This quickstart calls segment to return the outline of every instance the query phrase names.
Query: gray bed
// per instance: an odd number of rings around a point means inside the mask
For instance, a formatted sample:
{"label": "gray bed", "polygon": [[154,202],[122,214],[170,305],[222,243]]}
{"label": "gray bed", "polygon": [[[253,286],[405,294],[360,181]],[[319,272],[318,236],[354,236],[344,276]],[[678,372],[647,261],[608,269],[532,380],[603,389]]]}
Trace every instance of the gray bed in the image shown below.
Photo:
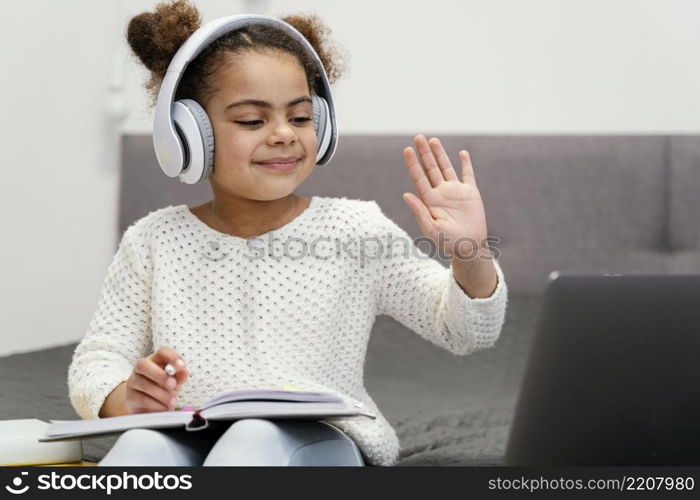
{"label": "gray bed", "polygon": [[[458,149],[469,148],[485,204],[491,235],[499,237],[500,260],[511,292],[505,327],[495,349],[459,358],[428,343],[390,317],[378,317],[373,329],[366,362],[366,387],[397,431],[402,446],[399,465],[495,465],[501,462],[530,342],[535,328],[547,275],[553,269],[607,272],[697,272],[700,268],[700,138],[690,136],[440,136],[454,160]],[[377,200],[383,211],[416,238],[421,234],[400,194],[413,188],[401,159],[401,149],[412,142],[410,136],[343,136],[332,164],[317,169],[297,192],[301,194]],[[67,398],[66,373],[75,344],[0,358],[0,376],[4,386],[0,398],[0,419],[28,418],[53,419],[77,418]],[[135,220],[153,210],[172,204],[199,204],[210,198],[208,185],[192,187],[167,178],[157,169],[149,136],[125,136],[123,150],[119,234]],[[99,461],[117,437],[84,440],[85,460]]]}

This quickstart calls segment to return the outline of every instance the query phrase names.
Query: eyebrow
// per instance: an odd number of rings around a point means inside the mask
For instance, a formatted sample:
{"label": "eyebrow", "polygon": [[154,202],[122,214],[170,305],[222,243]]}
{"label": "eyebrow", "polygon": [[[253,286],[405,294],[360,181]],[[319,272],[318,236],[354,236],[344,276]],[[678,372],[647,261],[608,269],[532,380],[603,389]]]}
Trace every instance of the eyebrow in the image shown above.
{"label": "eyebrow", "polygon": [[[268,109],[272,107],[272,105],[266,101],[251,99],[244,99],[227,105],[224,111],[226,111],[234,107],[245,105],[252,105]],[[286,107],[290,107],[303,102],[307,102],[312,103],[311,97],[303,96],[289,102]]]}

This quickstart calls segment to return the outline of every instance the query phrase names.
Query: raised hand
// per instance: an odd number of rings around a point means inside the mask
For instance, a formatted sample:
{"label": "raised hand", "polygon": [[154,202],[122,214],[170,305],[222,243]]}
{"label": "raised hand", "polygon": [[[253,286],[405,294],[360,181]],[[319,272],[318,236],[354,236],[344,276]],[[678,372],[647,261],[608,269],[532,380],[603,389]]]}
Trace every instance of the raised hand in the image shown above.
{"label": "raised hand", "polygon": [[404,194],[404,199],[411,209],[423,234],[433,240],[439,248],[452,257],[473,258],[479,250],[487,248],[486,239],[488,235],[482,198],[477,187],[469,154],[466,150],[460,150],[459,155],[462,178],[458,177],[439,139],[433,138],[428,142],[423,134],[413,138],[418,156],[412,147],[406,147],[403,151],[404,159],[419,196],[409,193]]}

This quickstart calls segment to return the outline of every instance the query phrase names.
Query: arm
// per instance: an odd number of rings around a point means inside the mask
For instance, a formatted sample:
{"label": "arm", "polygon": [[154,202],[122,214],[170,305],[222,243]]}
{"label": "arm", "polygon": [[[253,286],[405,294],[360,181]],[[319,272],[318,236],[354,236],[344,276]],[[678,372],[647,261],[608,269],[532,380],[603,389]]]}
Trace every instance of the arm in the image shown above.
{"label": "arm", "polygon": [[[414,244],[411,237],[399,226],[383,214],[378,206],[373,203],[371,216],[378,231],[377,235],[384,244],[381,257],[377,262],[375,278],[377,313],[389,315],[427,340],[455,354],[464,355],[493,346],[499,336],[505,315],[507,296],[507,287],[500,267],[495,260],[485,261],[485,267],[491,267],[496,274],[497,283],[492,294],[484,298],[468,296],[458,282],[453,262],[448,269],[425,253]],[[469,285],[469,276],[465,279]]]}
{"label": "arm", "polygon": [[[423,234],[434,242],[438,248],[453,258],[448,271],[431,259],[421,261],[414,257],[388,258],[382,265],[380,311],[384,310],[423,336],[455,353],[466,354],[493,344],[499,335],[505,314],[506,292],[502,272],[488,250],[485,211],[468,152],[461,151],[462,180],[460,180],[439,140],[426,141],[425,136],[419,135],[414,140],[420,161],[412,147],[405,148],[403,154],[411,178],[417,188],[418,196],[406,193],[404,199],[412,211]],[[413,249],[412,241],[403,230],[387,219],[378,223],[384,232],[395,233]]]}
{"label": "arm", "polygon": [[139,254],[143,244],[141,228],[137,223],[126,231],[109,268],[101,290],[96,311],[83,338],[76,348],[68,372],[68,386],[71,403],[78,414],[83,418],[93,418],[122,413],[123,388],[119,388],[129,377],[136,362],[152,350],[152,340],[150,326],[151,304],[150,281],[150,264],[147,255]]}
{"label": "arm", "polygon": [[109,394],[101,408],[98,415],[100,418],[125,415],[129,414],[126,408],[126,382],[122,382]]}
{"label": "arm", "polygon": [[464,293],[473,298],[485,298],[491,296],[495,290],[498,282],[498,278],[496,268],[493,262],[493,255],[488,248],[482,248],[479,252],[475,259],[471,261],[466,261],[453,257],[451,260],[451,265],[455,279],[460,286]]}

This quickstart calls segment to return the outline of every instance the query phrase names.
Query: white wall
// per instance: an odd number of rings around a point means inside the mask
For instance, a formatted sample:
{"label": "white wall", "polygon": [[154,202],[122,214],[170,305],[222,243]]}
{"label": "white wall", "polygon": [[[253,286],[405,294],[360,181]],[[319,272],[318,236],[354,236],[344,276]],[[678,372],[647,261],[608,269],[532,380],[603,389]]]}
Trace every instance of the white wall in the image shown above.
{"label": "white wall", "polygon": [[[700,2],[692,0],[543,0],[375,1],[331,2],[319,0],[255,1],[195,0],[205,20],[246,11],[277,15],[316,11],[351,55],[349,75],[338,83],[335,92],[341,133],[696,133],[700,132],[700,66],[695,62],[700,44]],[[117,132],[149,132],[151,115],[142,86],[146,74],[129,55],[122,37],[128,18],[157,4],[156,0],[5,0],[0,25],[0,92],[3,110],[0,120],[3,179],[0,218],[4,230],[0,250],[0,355],[75,342],[81,337],[93,313],[106,269],[116,248],[116,222],[118,174]],[[121,125],[110,118],[106,110],[111,85],[121,81],[125,89],[112,91],[113,107],[123,103],[130,114]]]}
{"label": "white wall", "polygon": [[116,40],[113,34],[116,3],[108,1],[64,0],[14,0],[3,2],[0,20],[0,142],[2,178],[0,202],[0,226],[2,230],[0,249],[0,355],[68,343],[81,335],[97,302],[97,293],[115,245],[116,211],[118,173],[114,131],[102,110]]}
{"label": "white wall", "polygon": [[[349,2],[329,2],[321,0],[262,1],[264,13],[274,15],[313,11],[324,19],[351,55],[351,75],[340,81],[335,93],[341,133],[416,133],[424,130],[439,133],[622,133],[697,132],[700,128],[700,65],[696,63],[700,48],[700,3],[696,0],[479,0],[392,1],[356,0]],[[211,0],[198,2],[207,19],[237,13],[224,6],[230,3]],[[149,131],[150,113],[135,113],[126,125],[130,131]],[[145,108],[138,78],[132,78],[128,90],[129,101]],[[144,5],[142,1],[131,1],[131,5]],[[131,65],[128,72],[138,73]]]}

